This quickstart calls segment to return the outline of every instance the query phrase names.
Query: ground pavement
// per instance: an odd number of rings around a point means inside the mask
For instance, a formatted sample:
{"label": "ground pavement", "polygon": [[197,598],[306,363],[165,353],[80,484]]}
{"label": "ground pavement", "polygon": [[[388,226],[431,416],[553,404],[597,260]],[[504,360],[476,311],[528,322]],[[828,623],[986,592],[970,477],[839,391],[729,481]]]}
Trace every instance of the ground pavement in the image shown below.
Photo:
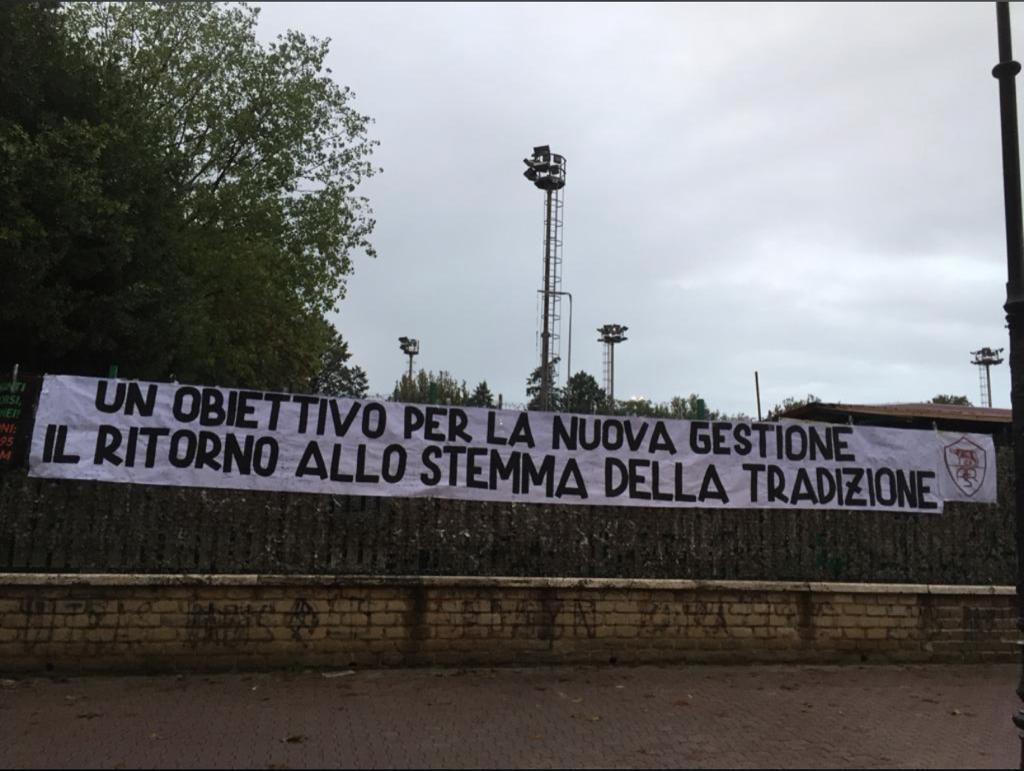
{"label": "ground pavement", "polygon": [[424,767],[630,767],[711,766],[1016,767],[1019,747],[1010,719],[1017,706],[1013,691],[1018,671],[1015,666],[822,667],[764,666],[681,666],[637,667],[289,672],[250,674],[8,679],[0,681],[0,767]]}

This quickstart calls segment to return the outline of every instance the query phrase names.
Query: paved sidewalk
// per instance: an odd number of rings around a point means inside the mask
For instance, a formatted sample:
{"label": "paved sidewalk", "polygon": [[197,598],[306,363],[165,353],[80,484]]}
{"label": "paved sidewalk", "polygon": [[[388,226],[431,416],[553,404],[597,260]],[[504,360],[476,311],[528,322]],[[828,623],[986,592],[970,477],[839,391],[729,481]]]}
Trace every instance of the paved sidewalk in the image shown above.
{"label": "paved sidewalk", "polygon": [[136,677],[39,678],[0,682],[0,767],[325,767],[619,767],[715,766],[1016,767],[1018,744],[1010,719],[1015,707],[1016,666],[840,667],[761,666],[757,667],[640,667],[359,671],[325,678],[320,672]]}

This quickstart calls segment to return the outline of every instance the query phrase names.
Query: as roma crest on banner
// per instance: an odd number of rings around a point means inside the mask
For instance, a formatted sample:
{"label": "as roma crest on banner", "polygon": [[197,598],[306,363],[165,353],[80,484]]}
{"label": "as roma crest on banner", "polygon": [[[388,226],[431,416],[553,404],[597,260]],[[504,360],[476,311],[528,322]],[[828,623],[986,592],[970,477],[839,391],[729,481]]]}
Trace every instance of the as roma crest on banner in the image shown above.
{"label": "as roma crest on banner", "polygon": [[984,481],[987,468],[987,451],[965,435],[956,441],[944,447],[945,463],[947,470],[956,486],[966,495],[972,496],[981,488]]}

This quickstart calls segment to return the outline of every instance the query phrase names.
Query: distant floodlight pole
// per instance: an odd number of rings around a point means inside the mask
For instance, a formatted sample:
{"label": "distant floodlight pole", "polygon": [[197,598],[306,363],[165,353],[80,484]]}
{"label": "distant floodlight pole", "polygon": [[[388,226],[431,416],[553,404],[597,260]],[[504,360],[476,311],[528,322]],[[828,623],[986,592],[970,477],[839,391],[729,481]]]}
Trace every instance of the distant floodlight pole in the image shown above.
{"label": "distant floodlight pole", "polygon": [[610,403],[613,408],[615,404],[614,391],[614,346],[626,340],[625,333],[629,328],[619,324],[607,324],[597,329],[601,336],[598,341],[605,344],[604,368],[605,382],[605,388]]}
{"label": "distant floodlight pole", "polygon": [[992,407],[990,367],[1002,363],[1003,359],[1000,355],[1004,349],[1000,348],[994,350],[986,346],[976,351],[972,351],[972,364],[979,366],[980,398],[982,407]]}
{"label": "distant floodlight pole", "polygon": [[399,338],[400,346],[403,353],[409,357],[409,366],[408,375],[410,383],[413,381],[413,359],[419,352],[419,340],[402,336]]}
{"label": "distant floodlight pole", "polygon": [[564,156],[552,153],[548,145],[534,147],[532,158],[523,159],[527,169],[523,175],[545,193],[544,267],[543,286],[543,311],[541,339],[541,366],[540,401],[542,409],[550,409],[550,397],[552,385],[550,366],[553,337],[557,340],[559,316],[558,291],[560,287],[562,205],[561,190],[565,187],[566,163]]}
{"label": "distant floodlight pole", "polygon": [[[1011,384],[1012,442],[1014,457],[1016,549],[1017,553],[1017,588],[1018,634],[1024,633],[1024,219],[1022,213],[1019,146],[1015,78],[1022,66],[1013,60],[1009,5],[1005,0],[996,3],[999,61],[991,73],[999,82],[1004,203],[1008,277],[1005,309],[1009,330],[1010,345],[1009,358]],[[1012,719],[1020,732],[1024,732],[1024,710],[1018,710]],[[1024,701],[1024,666],[1015,692]],[[1021,766],[1024,767],[1024,733],[1021,733]],[[1024,656],[1024,646],[1019,647]]]}

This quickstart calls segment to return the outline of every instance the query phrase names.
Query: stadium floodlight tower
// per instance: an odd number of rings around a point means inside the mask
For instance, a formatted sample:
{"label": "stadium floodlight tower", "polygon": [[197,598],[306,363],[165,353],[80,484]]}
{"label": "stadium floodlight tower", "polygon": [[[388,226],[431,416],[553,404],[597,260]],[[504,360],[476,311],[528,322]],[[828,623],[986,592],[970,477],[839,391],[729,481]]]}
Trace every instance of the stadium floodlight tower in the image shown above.
{"label": "stadium floodlight tower", "polygon": [[605,343],[604,354],[604,369],[605,391],[612,406],[614,406],[614,346],[626,340],[625,333],[629,328],[619,324],[607,324],[597,329],[600,335],[599,342]]}
{"label": "stadium floodlight tower", "polygon": [[419,352],[419,340],[402,336],[399,338],[400,346],[403,353],[409,357],[409,365],[408,376],[411,384],[413,377],[413,359]]}
{"label": "stadium floodlight tower", "polygon": [[972,364],[979,366],[979,375],[980,397],[982,407],[992,407],[992,402],[990,372],[990,367],[1002,363],[1003,359],[1000,355],[1004,349],[993,349],[984,347],[976,351],[972,351]]}
{"label": "stadium floodlight tower", "polygon": [[560,317],[562,242],[562,191],[566,178],[566,161],[564,157],[551,151],[548,145],[534,147],[532,157],[524,159],[527,168],[523,175],[545,194],[544,244],[541,326],[541,367],[540,400],[543,409],[550,409],[550,397],[553,386],[554,373],[550,364],[560,340]]}

